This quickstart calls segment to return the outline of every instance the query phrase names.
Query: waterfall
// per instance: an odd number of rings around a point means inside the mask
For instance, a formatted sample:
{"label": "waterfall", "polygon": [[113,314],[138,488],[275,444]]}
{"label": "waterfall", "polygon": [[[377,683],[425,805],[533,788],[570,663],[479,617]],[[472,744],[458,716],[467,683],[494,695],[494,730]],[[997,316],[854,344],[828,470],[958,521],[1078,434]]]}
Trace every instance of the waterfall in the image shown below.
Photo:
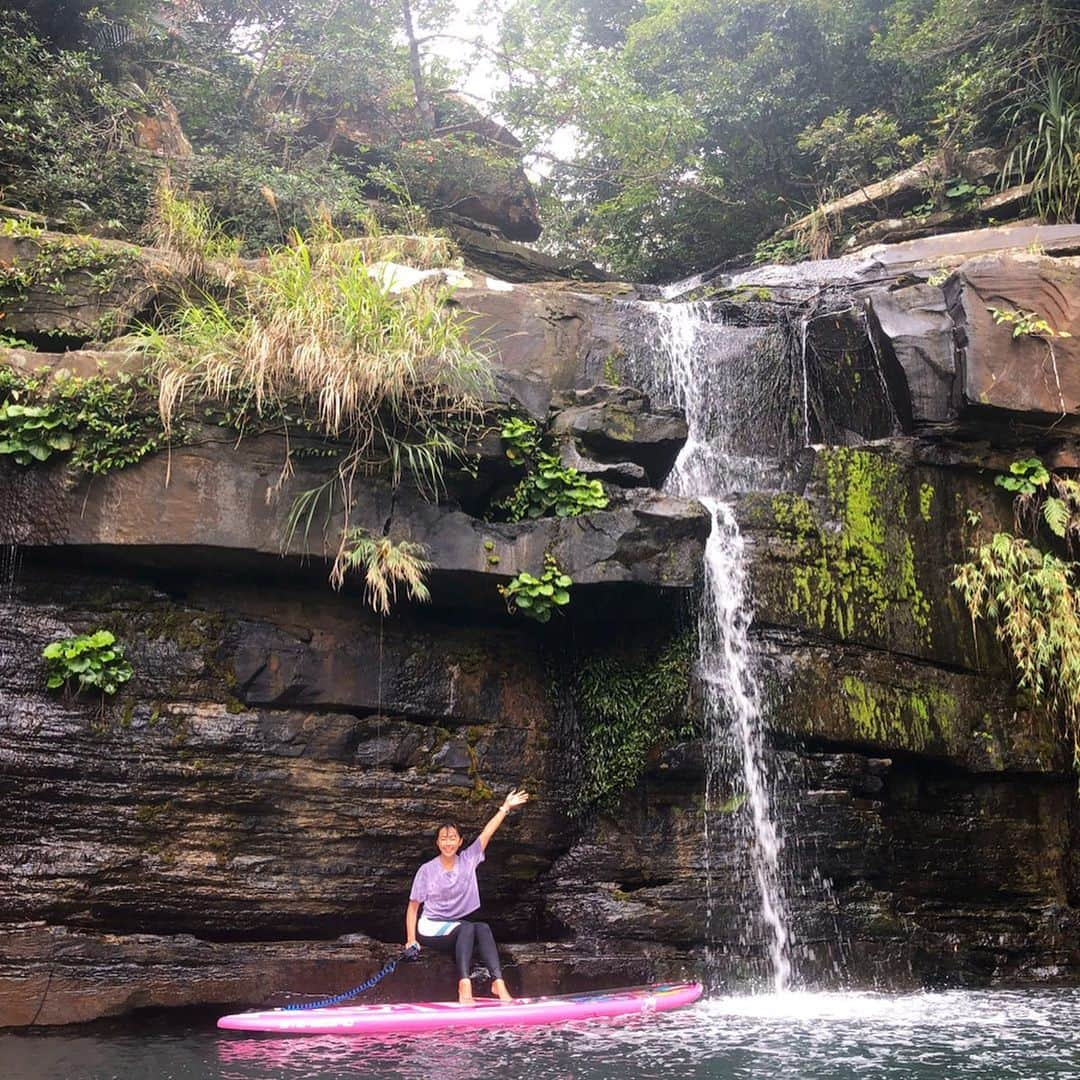
{"label": "waterfall", "polygon": [[10,603],[14,600],[17,581],[21,563],[21,549],[16,543],[0,544],[0,600]]}
{"label": "waterfall", "polygon": [[748,632],[751,617],[743,539],[728,497],[739,488],[767,486],[768,464],[744,452],[737,431],[755,420],[741,412],[748,396],[739,389],[750,374],[739,363],[764,336],[761,329],[727,327],[712,319],[707,304],[651,304],[658,331],[654,346],[660,362],[657,391],[684,409],[690,433],[666,486],[672,493],[700,500],[712,517],[712,531],[706,546],[704,585],[699,620],[700,677],[704,693],[706,790],[705,795],[705,833],[707,940],[714,941],[712,842],[715,807],[723,765],[730,746],[738,760],[752,834],[747,845],[760,902],[760,915],[766,929],[774,989],[781,992],[789,985],[792,973],[787,911],[780,869],[781,841],[773,817],[762,727],[763,723],[760,689]]}

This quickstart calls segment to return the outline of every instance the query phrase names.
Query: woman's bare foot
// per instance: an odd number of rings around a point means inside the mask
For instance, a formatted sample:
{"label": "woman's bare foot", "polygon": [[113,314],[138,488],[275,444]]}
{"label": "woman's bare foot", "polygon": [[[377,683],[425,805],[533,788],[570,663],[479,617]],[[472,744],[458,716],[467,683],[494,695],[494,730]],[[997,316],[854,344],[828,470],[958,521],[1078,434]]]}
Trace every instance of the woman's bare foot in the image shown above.
{"label": "woman's bare foot", "polygon": [[471,1005],[474,1004],[471,981],[468,979],[461,979],[458,984],[459,1004]]}
{"label": "woman's bare foot", "polygon": [[494,979],[491,985],[492,993],[496,995],[499,999],[505,1002],[514,1000],[512,996],[509,992],[503,979]]}

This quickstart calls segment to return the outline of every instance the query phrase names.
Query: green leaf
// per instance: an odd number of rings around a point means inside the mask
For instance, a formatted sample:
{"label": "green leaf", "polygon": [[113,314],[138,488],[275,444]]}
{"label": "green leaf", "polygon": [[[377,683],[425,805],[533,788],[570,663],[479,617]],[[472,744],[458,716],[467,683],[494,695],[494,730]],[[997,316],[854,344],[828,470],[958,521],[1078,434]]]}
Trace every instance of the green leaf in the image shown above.
{"label": "green leaf", "polygon": [[1048,526],[1054,534],[1060,538],[1065,538],[1070,518],[1069,509],[1063,500],[1054,497],[1046,498],[1043,508],[1043,516]]}

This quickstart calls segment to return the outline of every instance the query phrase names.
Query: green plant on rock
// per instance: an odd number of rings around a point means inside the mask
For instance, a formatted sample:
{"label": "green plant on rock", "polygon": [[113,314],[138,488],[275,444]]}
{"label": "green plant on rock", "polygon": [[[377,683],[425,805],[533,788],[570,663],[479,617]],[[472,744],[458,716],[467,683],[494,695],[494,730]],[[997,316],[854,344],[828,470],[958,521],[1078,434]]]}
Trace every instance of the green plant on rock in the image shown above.
{"label": "green plant on rock", "polygon": [[1013,506],[1016,533],[1028,531],[1033,537],[1043,524],[1058,540],[1065,540],[1070,553],[1080,537],[1080,482],[1055,472],[1051,473],[1039,458],[1032,457],[1011,462],[1009,473],[996,476],[994,483],[1015,495]]}
{"label": "green plant on rock", "polygon": [[1057,330],[1043,317],[1033,311],[1022,309],[1018,310],[1002,309],[992,306],[987,306],[996,325],[1006,325],[1012,327],[1012,335],[1014,339],[1022,337],[1053,338],[1069,338],[1073,335],[1067,331]]}
{"label": "green plant on rock", "polygon": [[572,676],[572,693],[582,725],[583,740],[580,785],[574,796],[574,808],[580,811],[592,806],[612,807],[621,795],[636,784],[646,769],[652,749],[694,735],[694,725],[686,719],[691,677],[697,652],[694,633],[683,633],[667,641],[661,648],[627,653],[609,650],[584,658]]}
{"label": "green plant on rock", "polygon": [[153,417],[151,389],[145,377],[134,378],[121,372],[114,380],[102,375],[85,379],[71,376],[56,379],[51,386],[40,376],[24,377],[8,368],[0,368],[0,454],[10,454],[18,463],[27,465],[48,460],[55,453],[71,452],[70,464],[83,471],[100,475],[133,464],[158,447],[162,429]]}
{"label": "green plant on rock", "polygon": [[100,629],[92,633],[74,636],[48,644],[42,653],[46,671],[46,685],[51,691],[75,684],[76,693],[88,688],[98,689],[103,695],[112,695],[133,676],[132,668],[124,656],[124,648],[109,630]]}
{"label": "green plant on rock", "polygon": [[1074,757],[1080,769],[1080,598],[1076,583],[1077,564],[1040,550],[1027,540],[999,531],[988,542],[969,549],[969,561],[958,566],[953,584],[963,597],[973,622],[983,618],[990,622],[1014,664],[1019,688],[1028,692],[1036,702],[1061,711],[1069,724],[1074,746]]}
{"label": "green plant on rock", "polygon": [[[0,331],[0,348],[9,349],[18,349],[30,351],[36,351],[36,346],[32,343],[11,332]],[[1,319],[4,313],[0,313]]]}
{"label": "green plant on rock", "polygon": [[507,512],[509,520],[513,522],[549,516],[570,517],[607,507],[609,500],[600,481],[588,478],[574,467],[564,467],[555,455],[541,451],[536,455],[535,467],[529,470],[512,493],[501,505]]}
{"label": "green plant on rock", "polygon": [[758,243],[754,249],[753,258],[753,265],[774,264],[789,264],[803,261],[809,257],[809,250],[806,245],[805,238],[801,237],[786,239],[770,239]]}
{"label": "green plant on rock", "polygon": [[538,577],[526,572],[519,573],[507,586],[499,586],[499,592],[505,598],[508,610],[512,613],[516,611],[541,623],[546,623],[550,620],[552,613],[570,603],[570,589],[573,583],[571,577],[562,572],[553,556],[549,552],[544,559],[544,572]]}
{"label": "green plant on rock", "polygon": [[48,460],[54,453],[69,451],[74,444],[74,434],[67,425],[62,411],[55,403],[37,404],[22,404],[9,399],[0,404],[0,455],[10,455],[15,462],[22,465],[27,465]]}
{"label": "green plant on rock", "polygon": [[430,592],[426,584],[426,576],[433,564],[425,558],[426,550],[422,545],[408,541],[394,541],[387,537],[373,537],[365,530],[356,528],[349,532],[345,561],[346,570],[363,571],[365,580],[365,599],[375,612],[383,616],[388,615],[397,598],[398,588],[402,587],[412,601],[425,602],[430,601]]}
{"label": "green plant on rock", "polygon": [[525,469],[525,475],[508,498],[498,506],[506,512],[509,520],[514,522],[548,516],[569,517],[608,507],[609,500],[600,481],[589,478],[573,467],[563,466],[557,456],[542,450],[542,438],[538,424],[513,416],[502,425],[501,434],[506,446],[505,453],[509,460]]}
{"label": "green plant on rock", "polygon": [[1031,496],[1050,482],[1050,474],[1039,457],[1032,457],[1015,461],[1010,464],[1009,473],[1000,475],[995,478],[994,484],[1016,494]]}
{"label": "green plant on rock", "polygon": [[500,434],[505,446],[504,451],[508,459],[518,465],[527,465],[539,450],[541,439],[539,427],[535,422],[514,416],[507,419],[501,427]]}
{"label": "green plant on rock", "polygon": [[75,443],[72,449],[71,464],[82,471],[100,475],[131,466],[159,448],[162,441],[162,426],[152,407],[152,394],[156,388],[147,376],[130,376],[122,372],[112,378],[102,375],[86,378],[70,377],[58,381],[55,395],[75,433]]}

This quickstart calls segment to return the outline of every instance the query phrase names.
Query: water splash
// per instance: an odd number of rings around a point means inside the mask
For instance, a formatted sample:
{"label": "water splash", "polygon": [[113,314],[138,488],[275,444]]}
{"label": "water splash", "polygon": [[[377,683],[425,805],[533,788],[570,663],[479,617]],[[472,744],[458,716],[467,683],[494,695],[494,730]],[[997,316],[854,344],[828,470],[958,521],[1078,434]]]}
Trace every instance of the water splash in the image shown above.
{"label": "water splash", "polygon": [[735,489],[762,485],[768,470],[766,462],[736,452],[735,424],[746,419],[733,416],[738,396],[725,392],[739,376],[738,359],[745,354],[745,340],[716,322],[709,307],[699,304],[656,305],[660,392],[684,408],[690,433],[666,486],[676,494],[699,499],[711,513],[712,529],[705,552],[705,580],[699,620],[700,675],[705,692],[706,754],[705,831],[707,939],[715,942],[711,851],[713,816],[727,745],[734,741],[753,832],[748,848],[760,900],[760,915],[767,932],[773,986],[778,992],[788,988],[792,975],[787,910],[780,869],[781,839],[774,822],[765,757],[760,690],[748,633],[751,616],[743,539],[732,508],[725,500]]}

